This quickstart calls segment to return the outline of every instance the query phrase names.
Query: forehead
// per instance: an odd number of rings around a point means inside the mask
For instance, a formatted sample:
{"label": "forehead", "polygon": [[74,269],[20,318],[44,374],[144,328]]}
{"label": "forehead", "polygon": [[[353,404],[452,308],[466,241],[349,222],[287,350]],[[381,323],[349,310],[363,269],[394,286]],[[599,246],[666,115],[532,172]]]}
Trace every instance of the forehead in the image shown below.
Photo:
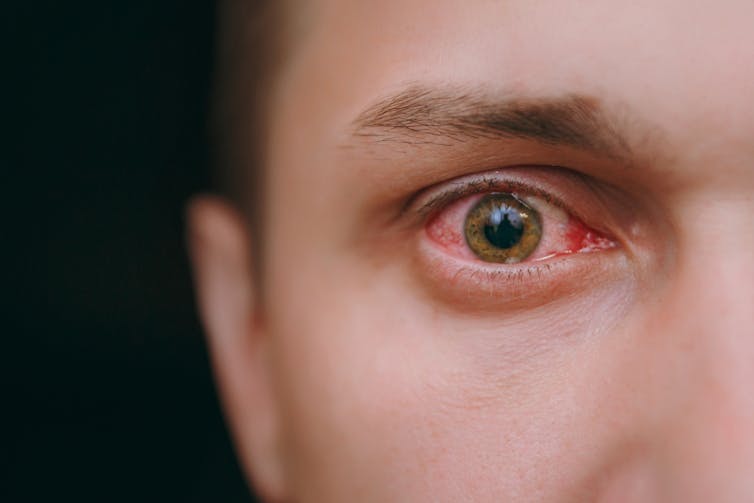
{"label": "forehead", "polygon": [[[380,2],[343,0],[314,0],[309,8],[301,10],[302,22],[298,24],[306,34],[298,45],[299,61],[314,57],[322,70],[349,68],[372,78],[389,78],[391,69],[405,78],[496,78],[508,86],[522,85],[546,88],[549,81],[534,81],[541,77],[571,74],[574,66],[581,67],[586,62],[608,82],[637,76],[634,72],[659,59],[667,69],[666,75],[704,80],[712,76],[699,72],[700,66],[711,67],[729,77],[747,68],[734,63],[751,63],[752,50],[750,22],[754,9],[752,2],[702,0],[695,2],[672,0],[642,0],[631,2],[616,0],[564,0],[557,2],[521,0],[385,0]],[[319,58],[330,59],[329,64]]]}
{"label": "forehead", "polygon": [[566,93],[594,96],[615,110],[629,109],[636,119],[651,125],[665,137],[673,155],[679,152],[701,164],[723,147],[748,159],[754,152],[749,141],[754,130],[754,37],[749,21],[754,18],[754,3],[743,1],[609,1],[601,0],[545,2],[526,0],[388,0],[382,1],[318,0],[301,12],[300,33],[280,80],[272,127],[273,149],[275,140],[323,145],[340,143],[348,126],[369,103],[409,85],[464,86],[493,93],[553,96]]}

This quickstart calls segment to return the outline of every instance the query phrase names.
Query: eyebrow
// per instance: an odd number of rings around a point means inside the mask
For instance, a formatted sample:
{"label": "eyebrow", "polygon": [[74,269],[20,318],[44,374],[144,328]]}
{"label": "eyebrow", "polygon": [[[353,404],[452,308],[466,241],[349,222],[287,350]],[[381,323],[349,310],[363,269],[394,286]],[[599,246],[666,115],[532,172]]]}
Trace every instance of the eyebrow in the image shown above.
{"label": "eyebrow", "polygon": [[549,145],[566,146],[592,151],[606,157],[624,159],[632,156],[628,140],[620,135],[597,98],[575,94],[551,98],[511,97],[495,99],[480,93],[413,86],[379,101],[362,112],[353,123],[355,136],[379,142],[399,142],[407,144],[423,144],[428,143],[444,145],[455,142],[483,139],[519,139],[530,140]]}

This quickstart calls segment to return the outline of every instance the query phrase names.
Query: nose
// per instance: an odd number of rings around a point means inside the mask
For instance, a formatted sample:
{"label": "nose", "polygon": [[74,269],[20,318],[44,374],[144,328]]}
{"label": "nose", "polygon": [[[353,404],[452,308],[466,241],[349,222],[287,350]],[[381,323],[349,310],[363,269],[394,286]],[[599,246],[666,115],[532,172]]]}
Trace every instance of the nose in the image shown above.
{"label": "nose", "polygon": [[655,397],[662,396],[664,410],[653,443],[663,501],[706,502],[733,502],[754,501],[754,204],[744,198],[722,201],[697,200],[684,208],[684,224],[680,227],[676,261],[666,296],[657,307],[651,338],[656,339],[659,353],[652,358],[658,379]]}

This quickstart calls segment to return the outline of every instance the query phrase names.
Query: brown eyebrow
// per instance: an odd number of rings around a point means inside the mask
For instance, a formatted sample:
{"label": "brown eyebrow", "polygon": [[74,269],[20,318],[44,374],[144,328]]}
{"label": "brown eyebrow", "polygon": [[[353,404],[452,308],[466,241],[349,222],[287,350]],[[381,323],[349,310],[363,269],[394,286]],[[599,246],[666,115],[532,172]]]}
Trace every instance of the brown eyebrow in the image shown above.
{"label": "brown eyebrow", "polygon": [[449,141],[465,141],[477,139],[524,139],[552,145],[568,146],[592,151],[613,158],[627,158],[631,154],[628,141],[619,134],[607,117],[598,99],[588,96],[572,94],[554,98],[512,98],[496,100],[477,93],[414,86],[379,101],[361,113],[353,123],[355,135],[380,142],[423,143],[445,144]]}

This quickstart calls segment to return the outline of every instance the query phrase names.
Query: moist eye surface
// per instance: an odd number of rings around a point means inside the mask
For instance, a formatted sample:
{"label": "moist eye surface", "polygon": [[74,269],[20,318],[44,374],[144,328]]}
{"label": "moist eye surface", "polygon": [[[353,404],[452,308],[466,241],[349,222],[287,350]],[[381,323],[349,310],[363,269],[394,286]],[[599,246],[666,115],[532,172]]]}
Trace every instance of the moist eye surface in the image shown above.
{"label": "moist eye surface", "polygon": [[512,194],[508,193],[493,193],[484,197],[472,207],[465,219],[464,228],[466,243],[476,256],[487,262],[514,263],[524,260],[535,250],[541,239],[542,233],[541,219],[538,212]]}

